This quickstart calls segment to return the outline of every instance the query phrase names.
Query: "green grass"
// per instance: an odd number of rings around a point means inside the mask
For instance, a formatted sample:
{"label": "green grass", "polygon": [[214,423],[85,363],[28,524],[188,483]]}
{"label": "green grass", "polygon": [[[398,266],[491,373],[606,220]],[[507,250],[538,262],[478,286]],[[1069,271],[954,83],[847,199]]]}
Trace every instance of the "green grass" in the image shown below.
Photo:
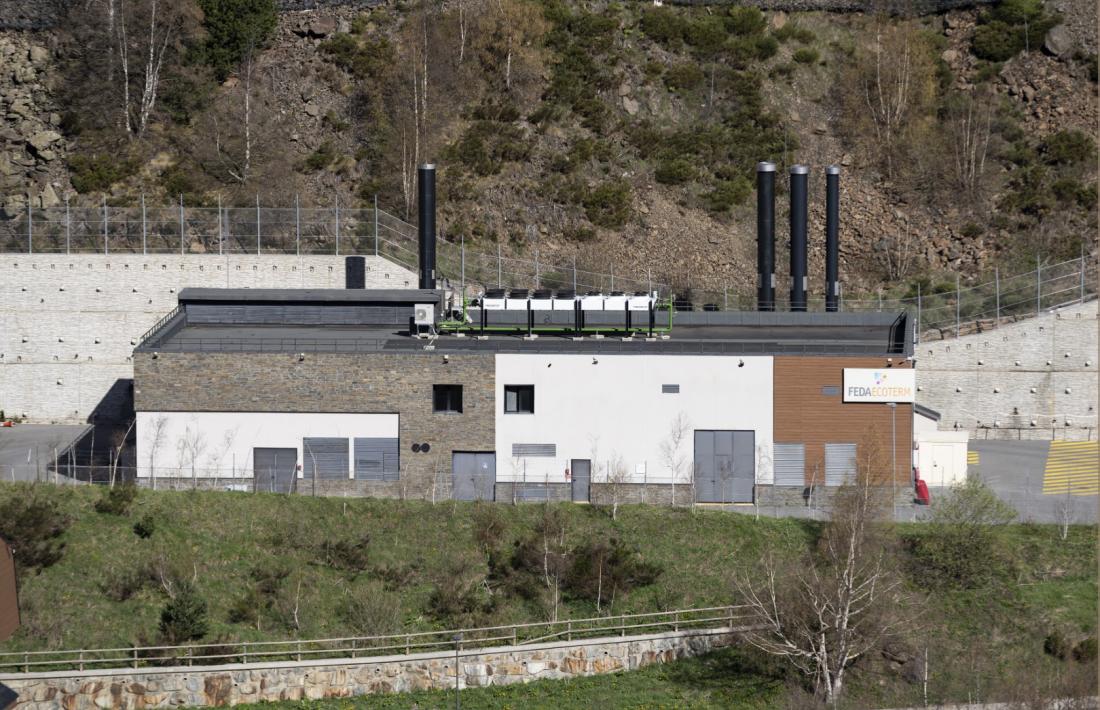
{"label": "green grass", "polygon": [[[487,515],[497,519],[497,548],[506,560],[517,541],[531,537],[548,509],[561,517],[568,549],[596,540],[620,539],[636,551],[639,561],[661,569],[655,582],[604,601],[600,613],[631,613],[734,603],[733,578],[756,569],[765,550],[789,559],[813,545],[821,526],[817,523],[699,510],[623,505],[615,522],[605,508],[567,504],[548,506],[323,498],[216,492],[141,492],[125,517],[94,511],[101,489],[0,484],[0,501],[37,495],[53,501],[71,517],[60,562],[19,579],[23,627],[0,651],[123,646],[157,640],[159,615],[168,598],[152,568],[194,583],[209,607],[206,641],[289,639],[510,624],[548,619],[552,611],[544,593],[527,594],[493,578],[476,534]],[[1096,526],[1073,526],[1064,542],[1055,526],[1029,525],[1007,527],[999,543],[1013,562],[991,586],[978,589],[934,589],[907,558],[904,545],[899,553],[914,596],[923,599],[916,630],[898,641],[913,655],[929,649],[935,679],[930,692],[934,699],[959,701],[980,690],[982,698],[1005,697],[1010,679],[1033,675],[1053,687],[1080,665],[1044,654],[1042,641],[1055,630],[1075,642],[1097,633]],[[782,670],[742,649],[617,676],[466,691],[462,703],[468,707],[767,707],[796,692]],[[920,689],[875,653],[854,669],[849,692],[867,705],[902,706],[920,703]],[[276,580],[277,589],[259,623],[235,620],[232,610],[250,604],[245,596],[258,569]],[[369,707],[436,707],[448,703],[445,693],[371,698]],[[561,619],[597,616],[594,601],[565,594],[558,614]],[[455,587],[477,602],[460,611],[442,611],[433,596]],[[133,532],[134,522],[147,516],[155,520],[155,533],[144,539]],[[903,539],[928,533],[929,527],[902,524],[896,531]],[[348,548],[365,550],[365,558],[340,568]],[[372,601],[358,618],[349,613],[351,599]],[[300,609],[297,629],[288,610],[296,600]],[[345,700],[317,707],[356,707]],[[347,543],[333,552],[332,541]]]}
{"label": "green grass", "polygon": [[[739,708],[748,710],[781,707],[783,685],[776,679],[760,676],[760,669],[746,663],[746,659],[736,651],[727,649],[698,658],[686,659],[663,665],[654,665],[632,672],[570,680],[543,680],[526,684],[466,689],[461,692],[461,707],[468,709],[504,709],[558,710],[566,708]],[[441,708],[454,707],[454,691],[421,691],[406,694],[378,695],[353,699],[265,703],[243,706],[276,710],[305,709],[313,710],[376,709]]]}

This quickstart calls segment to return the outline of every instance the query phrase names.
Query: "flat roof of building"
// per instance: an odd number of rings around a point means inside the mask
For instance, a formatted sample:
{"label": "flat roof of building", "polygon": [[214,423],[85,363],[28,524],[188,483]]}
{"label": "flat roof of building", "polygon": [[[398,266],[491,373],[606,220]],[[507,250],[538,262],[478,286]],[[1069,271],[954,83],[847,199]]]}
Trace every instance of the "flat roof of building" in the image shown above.
{"label": "flat roof of building", "polygon": [[[628,338],[609,327],[604,337],[540,331],[537,338],[525,338],[523,332],[477,332],[478,312],[465,335],[445,333],[427,338],[410,337],[402,319],[391,314],[347,322],[347,305],[365,305],[372,315],[380,305],[398,306],[441,301],[445,294],[439,290],[269,289],[187,289],[178,296],[182,308],[153,329],[138,347],[137,352],[248,352],[281,353],[322,352],[339,353],[422,352],[428,349],[449,352],[681,354],[772,355],[777,354],[831,355],[910,355],[913,349],[905,312],[674,312],[671,333],[650,338],[637,334]],[[250,308],[221,309],[225,306],[273,306],[252,313]],[[656,324],[668,325],[668,311],[659,311]],[[189,306],[202,310],[203,315],[188,316]],[[289,304],[308,307],[304,317],[301,309],[281,308]],[[326,308],[338,317],[325,324]]]}

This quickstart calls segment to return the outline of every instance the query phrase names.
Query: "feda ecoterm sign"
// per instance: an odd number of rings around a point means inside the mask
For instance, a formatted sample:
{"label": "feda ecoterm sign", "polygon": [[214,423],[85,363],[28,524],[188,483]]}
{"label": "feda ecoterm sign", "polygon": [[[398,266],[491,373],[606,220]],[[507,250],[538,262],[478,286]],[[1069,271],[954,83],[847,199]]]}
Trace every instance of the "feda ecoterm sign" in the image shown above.
{"label": "feda ecoterm sign", "polygon": [[884,368],[878,369],[844,368],[844,401],[848,402],[913,403],[915,394],[915,371],[907,368]]}

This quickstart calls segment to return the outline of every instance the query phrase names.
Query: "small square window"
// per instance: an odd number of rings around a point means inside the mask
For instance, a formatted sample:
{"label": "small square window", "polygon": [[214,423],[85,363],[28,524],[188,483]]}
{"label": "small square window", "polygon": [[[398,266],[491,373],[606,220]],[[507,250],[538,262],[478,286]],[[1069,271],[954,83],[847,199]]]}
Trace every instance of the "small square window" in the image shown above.
{"label": "small square window", "polygon": [[505,385],[504,409],[505,413],[534,413],[534,385]]}
{"label": "small square window", "polygon": [[461,413],[463,410],[462,397],[462,385],[444,384],[435,384],[433,387],[433,412],[438,413]]}

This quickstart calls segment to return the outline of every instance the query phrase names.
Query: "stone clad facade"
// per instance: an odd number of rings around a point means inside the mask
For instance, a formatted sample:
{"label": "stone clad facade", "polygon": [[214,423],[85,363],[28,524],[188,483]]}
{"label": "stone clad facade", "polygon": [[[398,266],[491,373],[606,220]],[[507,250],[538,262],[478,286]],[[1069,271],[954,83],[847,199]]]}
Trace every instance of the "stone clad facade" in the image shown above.
{"label": "stone clad facade", "polygon": [[[296,353],[159,353],[155,359],[150,352],[135,352],[135,407],[137,411],[399,413],[399,426],[401,482],[323,481],[301,481],[301,493],[364,495],[431,498],[434,484],[436,497],[448,497],[453,451],[490,452],[494,451],[494,362],[492,354],[450,354],[446,357],[433,351],[365,354],[309,353],[301,361]],[[463,413],[433,413],[433,384],[457,384],[463,387]],[[413,443],[431,445],[428,454],[410,450]]]}
{"label": "stone clad facade", "polygon": [[[337,698],[379,693],[453,689],[456,682],[454,650],[374,658],[238,664],[223,666],[126,669],[0,675],[0,681],[20,695],[12,710],[43,710],[63,707],[72,710],[137,707],[224,706],[265,701]],[[543,679],[565,679],[618,672],[702,654],[734,643],[733,629],[720,628],[627,637],[466,650],[461,652],[457,682],[460,688],[511,684]]]}

